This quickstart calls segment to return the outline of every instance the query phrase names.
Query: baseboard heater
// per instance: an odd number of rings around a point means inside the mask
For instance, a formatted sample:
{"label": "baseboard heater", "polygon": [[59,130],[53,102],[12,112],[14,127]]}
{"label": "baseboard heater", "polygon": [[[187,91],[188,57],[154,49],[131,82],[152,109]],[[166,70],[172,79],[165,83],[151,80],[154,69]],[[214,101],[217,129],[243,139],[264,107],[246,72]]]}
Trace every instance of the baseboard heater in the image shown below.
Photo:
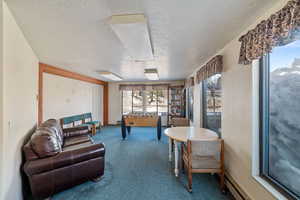
{"label": "baseboard heater", "polygon": [[242,189],[230,175],[226,172],[225,175],[225,182],[226,186],[236,200],[251,200],[251,199]]}

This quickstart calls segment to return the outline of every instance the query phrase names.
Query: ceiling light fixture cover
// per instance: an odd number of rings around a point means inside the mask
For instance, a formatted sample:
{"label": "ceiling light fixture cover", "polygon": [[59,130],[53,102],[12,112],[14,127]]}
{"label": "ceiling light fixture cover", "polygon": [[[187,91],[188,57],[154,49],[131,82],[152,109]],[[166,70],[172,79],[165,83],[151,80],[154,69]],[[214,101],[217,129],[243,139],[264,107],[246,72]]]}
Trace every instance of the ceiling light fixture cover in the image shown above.
{"label": "ceiling light fixture cover", "polygon": [[101,71],[99,72],[98,72],[101,76],[107,79],[114,81],[121,81],[122,79],[121,77],[111,72]]}
{"label": "ceiling light fixture cover", "polygon": [[127,15],[114,15],[110,17],[109,23],[112,29],[115,33],[125,48],[126,48],[133,60],[138,61],[152,60],[154,59],[152,47],[150,39],[150,35],[149,31],[146,17],[142,14],[131,14]]}
{"label": "ceiling light fixture cover", "polygon": [[147,79],[152,80],[159,80],[159,78],[158,73],[156,68],[151,68],[153,69],[145,69],[144,73]]}

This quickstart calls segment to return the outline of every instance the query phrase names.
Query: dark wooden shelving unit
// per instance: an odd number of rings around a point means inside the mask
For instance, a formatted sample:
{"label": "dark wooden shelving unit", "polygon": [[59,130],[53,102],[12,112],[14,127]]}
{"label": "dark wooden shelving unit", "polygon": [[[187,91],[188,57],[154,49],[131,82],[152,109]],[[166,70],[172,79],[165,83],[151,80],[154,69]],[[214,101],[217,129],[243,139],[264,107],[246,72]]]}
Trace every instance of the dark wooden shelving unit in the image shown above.
{"label": "dark wooden shelving unit", "polygon": [[168,112],[168,126],[170,121],[173,117],[185,117],[186,113],[185,114],[186,102],[184,86],[169,86],[169,100],[168,107],[169,105]]}

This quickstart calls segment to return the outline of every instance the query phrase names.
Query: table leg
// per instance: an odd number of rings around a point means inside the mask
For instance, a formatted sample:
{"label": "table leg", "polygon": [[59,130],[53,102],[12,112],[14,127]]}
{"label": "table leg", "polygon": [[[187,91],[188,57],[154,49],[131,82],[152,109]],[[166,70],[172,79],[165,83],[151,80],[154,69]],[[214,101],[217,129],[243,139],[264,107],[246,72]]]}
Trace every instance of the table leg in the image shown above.
{"label": "table leg", "polygon": [[172,160],[172,140],[169,136],[169,162],[173,161]]}
{"label": "table leg", "polygon": [[126,126],[125,121],[123,116],[122,115],[121,128],[121,132],[123,140],[125,140],[126,136]]}
{"label": "table leg", "polygon": [[178,159],[179,155],[178,148],[178,144],[176,140],[174,140],[174,145],[175,159],[175,168],[174,173],[175,171],[175,175],[177,178],[179,174],[178,165]]}
{"label": "table leg", "polygon": [[157,137],[159,141],[161,138],[161,133],[162,129],[161,124],[161,117],[159,116],[157,124]]}

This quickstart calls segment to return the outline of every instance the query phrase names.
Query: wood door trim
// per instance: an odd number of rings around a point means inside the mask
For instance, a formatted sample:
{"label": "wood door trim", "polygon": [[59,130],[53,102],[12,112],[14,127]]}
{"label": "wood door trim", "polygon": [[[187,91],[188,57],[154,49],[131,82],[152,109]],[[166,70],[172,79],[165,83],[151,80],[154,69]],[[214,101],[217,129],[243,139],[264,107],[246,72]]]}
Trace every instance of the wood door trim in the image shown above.
{"label": "wood door trim", "polygon": [[82,81],[96,84],[104,86],[107,82],[94,78],[84,75],[74,72],[73,72],[63,69],[46,64],[42,63],[39,64],[43,72],[55,75],[62,76],[64,77],[73,79]]}
{"label": "wood door trim", "polygon": [[39,69],[38,86],[38,125],[40,125],[42,123],[43,119],[43,67],[40,63],[39,65]]}
{"label": "wood door trim", "polygon": [[103,121],[104,125],[108,125],[109,117],[109,89],[108,84],[107,82],[104,86],[103,91]]}
{"label": "wood door trim", "polygon": [[39,68],[38,89],[38,124],[41,124],[43,120],[43,73],[46,73],[64,77],[77,80],[104,86],[103,87],[103,124],[106,125],[108,124],[108,82],[104,81],[84,75],[74,72],[73,72],[43,63],[39,63]]}

